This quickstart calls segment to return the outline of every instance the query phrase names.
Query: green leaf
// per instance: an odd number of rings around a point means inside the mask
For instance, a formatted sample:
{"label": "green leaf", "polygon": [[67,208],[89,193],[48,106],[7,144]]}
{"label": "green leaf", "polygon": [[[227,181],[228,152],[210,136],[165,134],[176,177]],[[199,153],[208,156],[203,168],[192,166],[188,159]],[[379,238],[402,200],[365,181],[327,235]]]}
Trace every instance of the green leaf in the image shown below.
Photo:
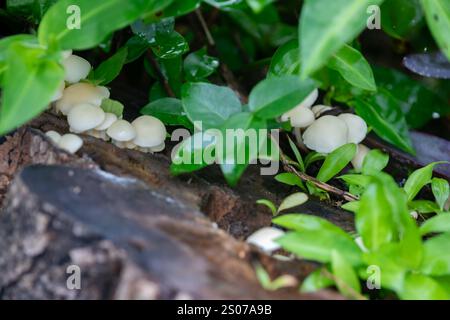
{"label": "green leaf", "polygon": [[351,237],[343,230],[337,226],[325,219],[316,216],[303,214],[284,214],[277,217],[272,220],[273,223],[287,229],[300,232],[307,231],[321,231],[319,230],[330,232],[346,238],[351,239]]}
{"label": "green leaf", "polygon": [[305,78],[312,74],[326,64],[329,58],[343,47],[347,43],[353,40],[366,26],[366,22],[370,16],[366,12],[369,5],[378,5],[382,3],[382,0],[306,0],[303,6],[299,26],[299,38],[302,66],[302,76]]}
{"label": "green leaf", "polygon": [[177,175],[185,173],[188,173],[199,170],[213,163],[215,159],[208,159],[209,155],[214,156],[214,152],[216,143],[216,137],[205,132],[198,132],[181,142],[178,148],[175,152],[172,158],[172,163],[170,169],[172,174]]}
{"label": "green leaf", "polygon": [[115,114],[118,118],[122,118],[123,114],[124,107],[123,104],[118,101],[110,99],[103,99],[100,107],[102,108],[104,112],[111,113]]}
{"label": "green leaf", "polygon": [[46,54],[44,50],[36,46],[24,44],[17,42],[10,45],[6,54],[6,62],[8,66],[3,75],[3,86],[0,114],[0,135],[4,134],[18,127],[44,111],[52,98],[57,91],[64,79],[64,70],[59,64],[58,60],[54,60]]}
{"label": "green leaf", "polygon": [[405,279],[403,288],[399,294],[401,299],[406,300],[447,300],[450,298],[448,293],[445,290],[437,281],[430,277],[425,276],[420,274],[408,274]]}
{"label": "green leaf", "polygon": [[231,116],[223,125],[221,129],[224,137],[223,144],[223,151],[222,155],[216,155],[220,162],[220,167],[227,181],[230,186],[235,186],[242,175],[250,163],[257,159],[261,149],[264,148],[269,140],[266,134],[260,135],[258,130],[265,128],[266,122],[254,116],[250,113],[243,112]]}
{"label": "green leaf", "polygon": [[450,250],[448,250],[450,243],[450,233],[445,233],[427,240],[424,245],[424,255],[423,257],[421,271],[429,275],[435,276],[450,275]]}
{"label": "green leaf", "polygon": [[7,0],[6,2],[7,12],[15,16],[20,16],[28,19],[32,21],[37,24],[41,20],[43,16],[50,6],[54,4],[58,0]]}
{"label": "green leaf", "polygon": [[149,45],[147,41],[141,37],[137,35],[134,35],[127,41],[125,45],[127,48],[128,54],[125,63],[130,63],[136,60],[144,54],[149,47]]}
{"label": "green leaf", "polygon": [[182,35],[174,31],[170,33],[156,33],[156,40],[155,45],[152,46],[152,50],[156,56],[162,59],[172,59],[181,55],[188,51],[189,51],[189,46],[187,42]]}
{"label": "green leaf", "polygon": [[356,87],[364,90],[373,91],[377,90],[373,73],[369,64],[361,53],[357,50],[348,45],[344,45],[328,62],[327,66],[332,69],[337,71],[347,82]]}
{"label": "green leaf", "polygon": [[307,169],[315,162],[323,160],[327,157],[327,155],[313,151],[309,153],[308,153],[305,159],[305,169]]}
{"label": "green leaf", "polygon": [[269,200],[265,199],[261,199],[256,201],[257,204],[263,205],[267,207],[271,210],[272,214],[275,215],[277,211],[277,210],[274,204]]}
{"label": "green leaf", "polygon": [[347,261],[345,257],[341,255],[338,251],[334,250],[333,249],[331,259],[331,267],[333,275],[336,277],[336,284],[340,292],[345,296],[349,298],[355,298],[355,295],[360,294],[361,290],[361,286],[358,278],[351,264]]}
{"label": "green leaf", "polygon": [[433,194],[439,207],[441,211],[443,211],[447,200],[449,199],[450,195],[450,189],[448,181],[444,179],[438,178],[433,178],[431,183],[432,189]]}
{"label": "green leaf", "polygon": [[436,213],[440,211],[439,207],[435,202],[427,200],[416,200],[408,202],[408,205],[410,209],[418,212],[422,214]]}
{"label": "green leaf", "polygon": [[342,236],[341,234],[322,229],[312,231],[308,230],[304,230],[300,232],[290,232],[275,241],[278,243],[286,250],[293,253],[301,258],[326,263],[331,262],[332,251],[335,250],[339,251],[349,261],[351,265],[358,265],[361,260],[361,251],[355,243],[350,237]]}
{"label": "green leaf", "polygon": [[214,128],[220,128],[231,115],[241,112],[242,108],[240,101],[234,92],[227,87],[222,87],[206,83],[186,83],[182,89],[182,104],[187,115],[191,122],[202,121],[203,129]]}
{"label": "green leaf", "polygon": [[439,46],[450,61],[450,33],[447,31],[450,30],[450,3],[446,0],[421,0],[422,6],[425,12],[426,19],[431,32]]}
{"label": "green leaf", "polygon": [[359,210],[359,201],[351,201],[353,202],[349,202],[342,205],[341,208],[348,211],[355,213]]}
{"label": "green leaf", "polygon": [[246,2],[251,9],[256,13],[260,13],[264,8],[276,0],[246,0]]}
{"label": "green leaf", "polygon": [[163,98],[152,102],[148,104],[141,109],[141,114],[150,115],[158,118],[167,125],[177,126],[180,125],[190,129],[194,129],[192,124],[187,117],[184,111],[181,101],[177,99],[173,98]]}
{"label": "green leaf", "polygon": [[7,66],[6,63],[7,55],[9,46],[14,43],[28,43],[30,44],[37,43],[37,41],[36,37],[31,35],[25,34],[17,34],[19,35],[15,35],[4,38],[0,40],[0,74],[5,70]]}
{"label": "green leaf", "polygon": [[328,277],[326,277],[323,273],[323,268],[319,268],[307,276],[307,277],[303,282],[300,289],[301,292],[306,293],[314,292],[330,287],[334,285],[334,281]]}
{"label": "green leaf", "polygon": [[[71,49],[80,50],[92,48],[99,44],[110,34],[114,31],[122,28],[131,23],[144,13],[157,9],[159,0],[131,0],[127,1],[117,0],[105,0],[100,3],[90,0],[60,0],[47,11],[39,26],[38,33],[39,43],[49,46],[57,43],[61,49]],[[80,24],[78,29],[75,23],[77,11],[69,11],[79,8],[79,20]],[[68,23],[73,24],[73,27],[69,28]]]}
{"label": "green leaf", "polygon": [[411,78],[405,74],[396,70],[376,66],[374,69],[375,78],[379,88],[386,90],[396,99],[408,124],[412,128],[420,128],[433,118],[433,114],[436,113],[443,115],[450,112],[450,107],[446,100],[420,82]]}
{"label": "green leaf", "polygon": [[289,144],[295,156],[300,169],[303,172],[305,172],[305,166],[301,154],[296,145],[288,135],[288,138]]}
{"label": "green leaf", "polygon": [[198,51],[192,53],[188,55],[184,61],[184,70],[186,77],[188,81],[197,81],[206,78],[215,72],[219,65],[219,60],[216,58],[208,56],[205,48],[203,48]]}
{"label": "green leaf", "polygon": [[309,79],[302,81],[297,76],[284,76],[282,77],[274,77],[263,80],[251,91],[249,98],[249,108],[257,116],[264,119],[272,119],[280,116],[298,105],[315,89],[315,85],[313,81]]}
{"label": "green leaf", "polygon": [[174,32],[175,23],[175,19],[171,17],[172,18],[165,18],[160,20],[156,22],[149,22],[142,20],[138,20],[131,24],[131,28],[134,34],[139,37],[143,40],[150,46],[155,45],[156,43],[156,38],[157,34],[170,34]]}
{"label": "green leaf", "polygon": [[279,212],[299,206],[308,201],[308,197],[305,193],[299,192],[300,193],[295,193],[290,195],[283,200],[279,207],[277,212]]}
{"label": "green leaf", "polygon": [[327,156],[317,176],[317,179],[323,182],[327,182],[344,169],[348,165],[355,155],[358,147],[354,144],[347,144],[342,146],[335,150]]}
{"label": "green leaf", "polygon": [[365,188],[372,182],[372,178],[370,176],[359,174],[348,174],[340,176],[338,178],[343,180],[344,181],[349,185],[357,186]]}
{"label": "green leaf", "polygon": [[414,151],[409,134],[408,128],[403,114],[396,99],[387,92],[381,89],[380,88],[378,94],[366,101],[365,99],[358,97],[350,105],[355,108],[358,115],[362,117],[373,129],[378,136],[405,151],[414,154]]}
{"label": "green leaf", "polygon": [[300,75],[300,53],[298,47],[298,40],[293,40],[288,42],[279,48],[277,50],[272,58],[268,73],[268,77],[288,75]]}
{"label": "green leaf", "polygon": [[444,213],[437,215],[425,221],[420,227],[420,231],[422,235],[425,235],[431,233],[450,233],[450,213]]}
{"label": "green leaf", "polygon": [[427,184],[431,183],[433,171],[435,166],[444,162],[433,162],[424,167],[417,170],[412,173],[408,178],[404,186],[404,189],[408,197],[408,201],[413,200],[422,188]]}
{"label": "green leaf", "polygon": [[89,77],[89,79],[94,81],[97,85],[106,85],[113,81],[120,73],[128,55],[128,47],[124,47],[119,50],[112,56],[106,60],[101,63],[92,73]]}
{"label": "green leaf", "polygon": [[381,150],[375,149],[375,150],[368,151],[370,152],[365,156],[363,163],[362,169],[362,173],[368,175],[372,174],[376,174],[381,171],[388,165],[389,159],[389,155],[382,152]]}
{"label": "green leaf", "polygon": [[176,17],[187,14],[187,13],[191,12],[200,7],[202,0],[184,0],[182,1],[173,1],[172,4],[167,7],[163,10],[163,15],[167,17]]}
{"label": "green leaf", "polygon": [[275,180],[281,183],[292,186],[297,186],[301,188],[301,189],[305,189],[305,187],[301,179],[296,175],[292,173],[281,173],[275,176]]}
{"label": "green leaf", "polygon": [[385,1],[381,7],[381,22],[383,31],[395,38],[400,39],[407,39],[411,37],[418,28],[422,26],[424,19],[424,14],[420,4],[420,0],[388,0],[390,1]]}
{"label": "green leaf", "polygon": [[383,176],[387,178],[382,180],[377,177],[372,177],[372,183],[366,187],[365,191],[361,198],[358,211],[356,215],[356,229],[361,236],[366,247],[370,250],[377,250],[384,244],[398,240],[398,228],[395,221],[396,217],[405,214],[409,215],[406,204],[406,199],[390,176]]}

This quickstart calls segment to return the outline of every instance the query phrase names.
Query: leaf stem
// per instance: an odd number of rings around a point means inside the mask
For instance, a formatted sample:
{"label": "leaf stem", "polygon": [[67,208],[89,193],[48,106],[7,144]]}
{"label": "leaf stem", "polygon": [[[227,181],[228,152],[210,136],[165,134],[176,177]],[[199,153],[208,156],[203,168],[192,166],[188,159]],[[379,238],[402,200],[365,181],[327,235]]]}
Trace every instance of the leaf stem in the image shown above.
{"label": "leaf stem", "polygon": [[175,98],[176,96],[164,74],[162,72],[160,66],[158,62],[155,58],[150,50],[148,51],[147,52],[147,56],[157,75],[161,84],[163,85],[164,89],[165,90],[169,97]]}

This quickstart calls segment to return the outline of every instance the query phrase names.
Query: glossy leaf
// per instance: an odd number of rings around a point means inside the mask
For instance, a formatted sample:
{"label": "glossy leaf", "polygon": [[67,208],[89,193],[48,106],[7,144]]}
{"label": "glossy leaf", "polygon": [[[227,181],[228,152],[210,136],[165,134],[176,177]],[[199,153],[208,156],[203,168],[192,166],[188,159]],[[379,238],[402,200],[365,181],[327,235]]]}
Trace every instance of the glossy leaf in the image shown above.
{"label": "glossy leaf", "polygon": [[332,1],[324,0],[306,0],[303,6],[299,26],[299,35],[303,77],[309,76],[326,64],[329,58],[343,47],[347,43],[351,41],[366,27],[366,23],[369,17],[367,10],[370,5],[378,5],[382,3],[382,0],[336,0]]}
{"label": "glossy leaf", "polygon": [[191,122],[202,121],[203,129],[214,128],[220,128],[231,115],[241,112],[242,108],[240,101],[234,92],[227,87],[222,87],[205,83],[188,83],[183,86],[182,99],[183,108]]}
{"label": "glossy leaf", "polygon": [[106,85],[113,81],[120,73],[128,55],[128,51],[127,47],[124,47],[119,50],[112,56],[108,59],[102,62],[92,73],[89,78],[97,84],[100,85]]}
{"label": "glossy leaf", "polygon": [[420,231],[422,235],[424,235],[432,233],[449,233],[450,231],[450,213],[446,212],[448,213],[443,213],[435,216],[426,220],[420,227]]}
{"label": "glossy leaf", "polygon": [[[62,49],[72,49],[81,50],[91,48],[102,42],[109,34],[130,24],[140,16],[145,13],[154,10],[158,7],[157,0],[131,0],[127,1],[117,0],[106,0],[101,2],[101,4],[91,0],[60,0],[47,11],[39,26],[38,33],[38,37],[41,44],[46,45],[52,45],[55,43]],[[79,20],[80,24],[77,26],[77,13],[79,13]],[[70,21],[71,27],[67,27]]]}
{"label": "glossy leaf", "polygon": [[444,210],[444,207],[446,203],[450,196],[450,189],[448,181],[444,179],[438,178],[433,178],[431,183],[432,189],[433,194],[440,209],[440,210]]}
{"label": "glossy leaf", "polygon": [[23,44],[19,42],[9,46],[6,55],[6,61],[8,68],[4,71],[2,85],[2,94],[0,114],[0,134],[4,134],[14,129],[28,121],[39,114],[46,109],[50,101],[60,86],[64,78],[64,71],[57,61],[47,56],[44,50],[35,46]]}
{"label": "glossy leaf", "polygon": [[429,27],[436,41],[446,56],[450,61],[450,33],[447,31],[450,30],[450,2],[447,0],[421,0],[422,6],[425,12],[426,19]]}
{"label": "glossy leaf", "polygon": [[342,146],[335,150],[326,157],[324,162],[317,175],[317,179],[323,182],[327,182],[335,176],[340,172],[348,165],[355,155],[358,147],[354,144],[347,144]]}
{"label": "glossy leaf", "polygon": [[143,114],[153,116],[159,119],[167,125],[177,126],[180,125],[190,129],[194,128],[192,124],[187,117],[180,100],[173,98],[163,98],[152,102],[143,107],[140,111],[142,115]]}
{"label": "glossy leaf", "polygon": [[411,174],[408,178],[404,186],[404,189],[408,197],[408,201],[413,200],[422,188],[427,184],[431,183],[433,171],[435,166],[441,162],[434,162],[422,168],[418,169]]}
{"label": "glossy leaf", "polygon": [[300,53],[298,47],[298,40],[293,40],[288,42],[279,48],[277,50],[272,58],[268,73],[268,77],[274,76],[293,75],[300,75]]}
{"label": "glossy leaf", "polygon": [[344,45],[338,52],[331,57],[327,64],[328,67],[337,71],[348,82],[352,85],[361,89],[371,91],[376,91],[377,88],[372,70],[368,62],[359,51],[348,45]]}
{"label": "glossy leaf", "polygon": [[424,22],[424,14],[420,4],[420,0],[390,0],[384,2],[381,7],[381,22],[383,31],[393,37],[400,39],[409,39],[413,34]]}
{"label": "glossy leaf", "polygon": [[315,88],[313,80],[307,80],[301,81],[297,76],[284,76],[282,77],[273,77],[262,81],[251,91],[249,98],[249,109],[259,117],[265,119],[271,119],[279,116],[293,108],[303,101]]}
{"label": "glossy leaf", "polygon": [[189,46],[187,42],[182,35],[174,31],[170,33],[157,33],[156,38],[155,45],[152,46],[152,50],[156,56],[162,59],[171,59],[179,56],[183,54],[189,50]]}
{"label": "glossy leaf", "polygon": [[376,134],[383,139],[393,144],[401,149],[410,153],[414,153],[407,125],[403,114],[396,99],[387,92],[380,89],[377,95],[367,100],[357,97],[351,105],[355,108],[356,112],[360,116],[366,121],[368,125],[372,127]]}
{"label": "glossy leaf", "polygon": [[446,275],[450,274],[450,251],[448,248],[450,241],[450,233],[445,233],[427,240],[424,245],[424,255],[422,263],[421,271],[428,275],[439,276]]}
{"label": "glossy leaf", "polygon": [[184,61],[184,70],[186,77],[188,81],[197,81],[206,78],[215,72],[219,65],[218,59],[213,57],[208,56],[205,48],[200,50],[192,53],[188,55]]}
{"label": "glossy leaf", "polygon": [[275,176],[275,180],[281,183],[292,186],[297,186],[303,189],[305,188],[301,179],[296,175],[292,173],[286,173],[288,172],[284,173],[281,173]]}

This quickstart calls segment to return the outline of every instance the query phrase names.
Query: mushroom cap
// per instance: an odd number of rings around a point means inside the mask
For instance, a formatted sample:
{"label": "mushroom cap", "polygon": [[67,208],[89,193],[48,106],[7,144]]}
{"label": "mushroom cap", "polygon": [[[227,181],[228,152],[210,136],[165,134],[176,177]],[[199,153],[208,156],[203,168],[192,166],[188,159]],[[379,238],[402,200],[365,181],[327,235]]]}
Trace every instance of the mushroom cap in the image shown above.
{"label": "mushroom cap", "polygon": [[153,147],[150,148],[150,151],[153,152],[160,152],[164,150],[165,148],[165,144],[163,141],[163,143],[157,146]]}
{"label": "mushroom cap", "polygon": [[84,132],[93,129],[98,126],[104,121],[105,117],[105,113],[100,107],[92,105],[87,103],[83,103],[75,106],[71,109],[68,115],[67,119],[70,126],[71,131],[78,133]]}
{"label": "mushroom cap", "polygon": [[368,128],[366,122],[362,118],[358,116],[353,114],[346,113],[338,116],[339,119],[343,120],[346,124],[348,128],[348,135],[347,140],[349,143],[353,143],[357,144],[363,141],[366,137]]}
{"label": "mushroom cap", "polygon": [[325,105],[316,105],[314,106],[313,106],[311,110],[312,110],[316,118],[320,116],[321,114],[325,112],[333,109],[333,107]]}
{"label": "mushroom cap", "polygon": [[359,144],[357,147],[357,151],[351,162],[354,168],[357,172],[361,172],[364,160],[368,152],[370,152],[370,149],[364,145],[363,144]]}
{"label": "mushroom cap", "polygon": [[166,128],[162,122],[158,119],[151,116],[145,115],[137,118],[132,122],[132,124],[136,131],[136,136],[133,141],[137,146],[147,148],[155,147],[161,145],[165,141],[167,133]]}
{"label": "mushroom cap", "polygon": [[296,115],[299,109],[304,108],[310,108],[314,104],[318,97],[318,89],[315,89],[299,104],[295,107],[281,116],[281,121],[286,121],[293,118],[297,118]]}
{"label": "mushroom cap", "polygon": [[136,136],[136,131],[134,128],[128,121],[124,120],[118,120],[112,124],[107,130],[106,132],[109,137],[116,141],[123,142],[129,141],[133,140]]}
{"label": "mushroom cap", "polygon": [[283,231],[279,229],[271,227],[265,227],[258,230],[251,235],[247,238],[246,242],[254,245],[258,247],[264,251],[269,253],[276,250],[280,249],[282,247],[274,241],[278,238],[284,235]]}
{"label": "mushroom cap", "polygon": [[298,128],[305,128],[309,126],[315,121],[315,117],[313,112],[310,109],[303,106],[299,106],[294,109],[289,113],[290,115],[290,122],[293,127]]}
{"label": "mushroom cap", "polygon": [[59,144],[58,143],[61,138],[61,135],[57,132],[52,130],[45,132],[46,136],[48,136],[55,144]]}
{"label": "mushroom cap", "polygon": [[118,119],[116,115],[112,113],[105,113],[105,117],[102,123],[96,127],[95,126],[95,130],[99,131],[103,131],[106,130]]}
{"label": "mushroom cap", "polygon": [[65,70],[65,80],[69,83],[76,83],[83,79],[87,77],[91,69],[90,63],[85,59],[76,55],[72,54],[65,59],[62,63]]}
{"label": "mushroom cap", "polygon": [[68,49],[70,50],[66,50],[62,51],[62,55],[63,59],[66,59],[72,55],[73,51],[74,50]]}
{"label": "mushroom cap", "polygon": [[80,149],[83,144],[83,140],[81,138],[74,134],[66,134],[61,137],[61,138],[58,143],[58,145],[60,148],[65,150],[71,153],[75,153]]}
{"label": "mushroom cap", "polygon": [[107,88],[86,83],[78,83],[72,85],[68,87],[63,91],[63,95],[61,99],[56,102],[56,109],[60,111],[65,115],[67,115],[72,107],[75,105],[83,103],[88,103],[96,106],[100,106],[103,99],[109,98],[109,91]]}
{"label": "mushroom cap", "polygon": [[327,115],[318,119],[310,126],[306,130],[303,135],[304,144],[310,149],[322,153],[330,153],[341,146],[347,143],[347,139],[348,129],[346,123],[342,120],[334,116]]}

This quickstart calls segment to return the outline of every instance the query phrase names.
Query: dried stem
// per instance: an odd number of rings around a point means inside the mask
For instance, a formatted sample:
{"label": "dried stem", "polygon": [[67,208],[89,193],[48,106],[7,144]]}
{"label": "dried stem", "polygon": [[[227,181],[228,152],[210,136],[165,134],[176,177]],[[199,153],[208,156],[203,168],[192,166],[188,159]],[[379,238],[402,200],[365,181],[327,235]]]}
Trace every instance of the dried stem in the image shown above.
{"label": "dried stem", "polygon": [[286,156],[280,148],[279,148],[281,162],[282,162],[283,166],[286,171],[294,174],[302,180],[306,182],[310,182],[317,187],[323,190],[336,195],[340,197],[349,202],[359,200],[359,198],[347,192],[323,182],[322,182],[315,178],[308,175],[307,174],[297,170],[290,162]]}

